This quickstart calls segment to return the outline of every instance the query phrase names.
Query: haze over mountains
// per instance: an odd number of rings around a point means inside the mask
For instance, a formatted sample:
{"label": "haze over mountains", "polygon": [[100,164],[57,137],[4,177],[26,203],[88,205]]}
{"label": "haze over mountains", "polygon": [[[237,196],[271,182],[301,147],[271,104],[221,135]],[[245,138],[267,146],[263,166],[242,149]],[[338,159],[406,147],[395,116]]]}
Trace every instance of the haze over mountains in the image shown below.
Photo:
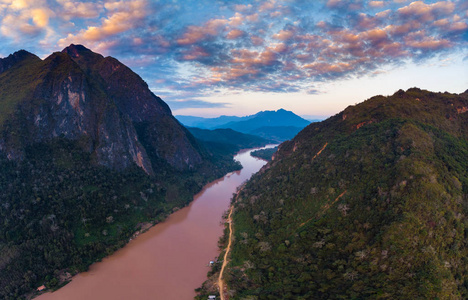
{"label": "haze over mountains", "polygon": [[[234,237],[228,272],[225,276],[228,286],[229,299],[468,299],[468,91],[462,94],[434,93],[414,88],[406,91],[400,90],[390,97],[376,96],[360,104],[353,106],[322,122],[309,125],[293,139],[282,144],[272,160],[246,184],[234,201],[233,231]],[[211,284],[207,281],[201,295],[212,293]]]}
{"label": "haze over mountains", "polygon": [[253,115],[241,117],[231,116],[222,116],[215,118],[207,118],[188,116],[175,116],[179,121],[186,126],[191,127],[197,127],[203,129],[212,129],[229,128],[239,132],[255,135],[278,142],[281,142],[292,138],[301,130],[306,126],[310,124],[310,121],[304,119],[290,111],[280,109],[276,111],[262,111]]}

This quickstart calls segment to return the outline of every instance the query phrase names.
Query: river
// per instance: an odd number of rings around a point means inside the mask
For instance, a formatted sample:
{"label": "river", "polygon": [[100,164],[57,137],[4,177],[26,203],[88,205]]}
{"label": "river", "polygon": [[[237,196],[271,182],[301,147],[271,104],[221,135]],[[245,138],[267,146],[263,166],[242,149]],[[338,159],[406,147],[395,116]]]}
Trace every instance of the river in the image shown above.
{"label": "river", "polygon": [[172,214],[163,222],[158,224],[147,231],[110,256],[90,266],[89,271],[75,275],[71,282],[56,292],[41,295],[35,300],[83,300],[130,299],[134,300],[145,299],[178,300],[193,299],[195,295],[194,289],[199,287],[205,281],[209,262],[219,255],[217,244],[219,237],[223,234],[222,215],[229,207],[230,200],[238,187],[260,169],[267,162],[250,156],[251,149],[238,153],[235,157],[243,166],[242,170],[230,173],[219,179],[206,185],[201,192],[196,195],[190,205]]}

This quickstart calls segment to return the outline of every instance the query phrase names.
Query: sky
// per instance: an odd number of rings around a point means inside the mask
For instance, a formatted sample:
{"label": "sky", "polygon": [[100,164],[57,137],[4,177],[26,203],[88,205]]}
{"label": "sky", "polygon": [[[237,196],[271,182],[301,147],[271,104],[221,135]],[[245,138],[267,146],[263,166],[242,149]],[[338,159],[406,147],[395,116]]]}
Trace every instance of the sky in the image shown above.
{"label": "sky", "polygon": [[287,109],[305,117],[322,119],[340,112],[349,105],[353,105],[376,95],[390,95],[400,89],[415,87],[440,92],[461,93],[468,89],[468,0],[438,1],[415,1],[397,0],[377,1],[355,0],[259,0],[249,1],[227,0],[135,0],[113,1],[27,0],[0,0],[0,57],[5,57],[22,48],[43,58],[72,44],[81,44],[95,52],[116,58],[140,75],[148,84],[151,90],[169,104],[174,114],[213,117],[221,115],[250,115],[262,110]]}

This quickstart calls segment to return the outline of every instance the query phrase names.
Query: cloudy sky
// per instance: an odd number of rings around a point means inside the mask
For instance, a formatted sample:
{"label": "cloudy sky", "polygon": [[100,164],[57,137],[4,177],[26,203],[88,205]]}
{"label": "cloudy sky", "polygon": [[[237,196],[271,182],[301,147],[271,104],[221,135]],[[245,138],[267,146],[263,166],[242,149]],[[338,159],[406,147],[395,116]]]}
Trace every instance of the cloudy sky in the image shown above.
{"label": "cloudy sky", "polygon": [[388,95],[398,90],[416,86],[427,90],[460,93],[468,89],[468,0],[438,1],[420,1],[392,0],[381,1],[349,0],[260,0],[248,1],[226,0],[134,0],[112,1],[28,0],[0,0],[0,58],[21,49],[28,50],[43,58],[55,51],[59,51],[70,44],[82,44],[96,52],[116,57],[144,78],[154,93],[164,99],[176,114],[208,116],[253,114],[258,111],[285,108],[298,114],[323,118],[337,113],[349,105],[357,103],[377,94]]}

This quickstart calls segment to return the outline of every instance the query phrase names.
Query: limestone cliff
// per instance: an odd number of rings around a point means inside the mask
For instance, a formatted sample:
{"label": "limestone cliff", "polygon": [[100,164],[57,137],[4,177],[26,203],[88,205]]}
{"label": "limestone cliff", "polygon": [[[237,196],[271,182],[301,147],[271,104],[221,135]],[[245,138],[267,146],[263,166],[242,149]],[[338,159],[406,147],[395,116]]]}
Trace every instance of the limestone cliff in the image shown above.
{"label": "limestone cliff", "polygon": [[96,163],[115,169],[124,169],[134,163],[152,175],[160,163],[167,164],[178,170],[192,169],[203,162],[201,150],[193,137],[176,121],[167,105],[150,91],[147,84],[134,72],[114,58],[105,57],[79,45],[71,45],[60,52],[54,53],[42,61],[36,56],[23,50],[17,52],[4,59],[0,59],[0,102],[5,109],[0,113],[0,151],[4,152],[9,159],[22,159],[25,147],[40,142],[46,142],[56,137],[61,137],[79,142],[82,148],[94,155]]}

